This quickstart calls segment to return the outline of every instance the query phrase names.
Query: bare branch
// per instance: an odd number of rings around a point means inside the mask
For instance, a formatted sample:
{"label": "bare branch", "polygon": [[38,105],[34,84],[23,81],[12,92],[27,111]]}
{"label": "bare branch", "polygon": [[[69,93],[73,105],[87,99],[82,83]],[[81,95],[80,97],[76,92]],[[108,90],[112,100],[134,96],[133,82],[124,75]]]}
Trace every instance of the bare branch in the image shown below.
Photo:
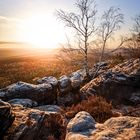
{"label": "bare branch", "polygon": [[140,34],[140,14],[138,15],[136,15],[134,19],[133,17],[134,24],[132,30],[134,32],[137,34]]}
{"label": "bare branch", "polygon": [[78,12],[76,13],[71,12],[69,13],[62,10],[58,10],[57,13],[58,18],[62,20],[65,24],[66,26],[71,28],[75,30],[79,38],[78,38],[79,40],[78,47],[84,56],[84,67],[88,78],[89,76],[88,58],[89,40],[89,38],[94,34],[96,30],[95,25],[95,17],[97,12],[96,7],[94,0],[77,0],[77,2],[75,4]]}
{"label": "bare branch", "polygon": [[99,28],[99,35],[101,36],[102,44],[103,44],[102,49],[102,54],[100,60],[100,62],[103,58],[104,51],[106,46],[106,44],[109,38],[111,38],[114,33],[118,30],[120,29],[122,22],[123,24],[123,18],[124,20],[123,14],[120,13],[120,9],[118,8],[111,7],[109,10],[105,11],[101,19],[102,20],[101,24]]}

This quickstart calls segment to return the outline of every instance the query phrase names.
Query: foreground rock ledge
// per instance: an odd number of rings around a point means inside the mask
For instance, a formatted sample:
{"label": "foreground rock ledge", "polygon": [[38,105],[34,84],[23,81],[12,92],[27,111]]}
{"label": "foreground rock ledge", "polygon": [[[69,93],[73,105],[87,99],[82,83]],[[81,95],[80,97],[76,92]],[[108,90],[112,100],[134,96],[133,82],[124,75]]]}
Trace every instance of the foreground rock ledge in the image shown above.
{"label": "foreground rock ledge", "polygon": [[134,117],[128,117],[128,116],[112,118],[106,121],[105,123],[101,124],[95,124],[94,120],[88,113],[84,112],[79,112],[75,117],[75,118],[70,121],[67,127],[67,131],[66,140],[139,140],[140,138],[140,118]]}
{"label": "foreground rock ledge", "polygon": [[61,123],[62,127],[65,123],[65,120],[63,116],[58,113],[51,113],[46,111],[42,111],[35,109],[25,108],[19,105],[13,105],[12,108],[12,110],[15,115],[15,119],[12,125],[9,129],[4,137],[4,140],[47,140],[48,138],[48,136],[53,136],[51,135],[56,134],[56,135],[59,140],[61,136],[61,132],[59,132],[59,129],[62,129],[56,124],[57,122],[57,118],[59,122],[59,117],[62,121]]}
{"label": "foreground rock ledge", "polygon": [[3,102],[1,99],[0,102],[0,139],[2,139],[5,133],[12,124],[14,120],[14,116],[12,114],[11,109],[11,105],[9,103]]}

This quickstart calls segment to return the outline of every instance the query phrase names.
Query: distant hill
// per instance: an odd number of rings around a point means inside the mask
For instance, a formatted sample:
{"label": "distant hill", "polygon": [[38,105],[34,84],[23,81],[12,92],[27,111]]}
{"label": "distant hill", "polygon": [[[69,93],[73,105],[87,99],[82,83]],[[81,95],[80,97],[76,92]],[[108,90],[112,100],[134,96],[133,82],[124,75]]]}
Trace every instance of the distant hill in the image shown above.
{"label": "distant hill", "polygon": [[25,42],[17,42],[5,41],[0,41],[0,44],[29,44]]}
{"label": "distant hill", "polygon": [[58,53],[58,49],[51,48],[47,49],[49,48],[41,48],[35,47],[31,44],[23,42],[9,42],[1,41],[0,44],[0,59],[3,59],[17,57],[53,57]]}

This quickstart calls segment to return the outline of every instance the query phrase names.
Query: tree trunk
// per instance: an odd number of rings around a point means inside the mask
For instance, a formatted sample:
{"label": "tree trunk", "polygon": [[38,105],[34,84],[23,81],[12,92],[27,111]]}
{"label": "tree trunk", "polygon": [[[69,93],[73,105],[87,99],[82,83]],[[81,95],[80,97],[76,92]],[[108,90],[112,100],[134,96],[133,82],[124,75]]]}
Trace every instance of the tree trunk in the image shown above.
{"label": "tree trunk", "polygon": [[99,60],[99,64],[94,74],[93,79],[97,76],[98,72],[100,69],[100,64],[102,61],[104,56],[104,52],[106,43],[106,40],[104,40],[102,49],[101,56]]}
{"label": "tree trunk", "polygon": [[99,62],[100,64],[103,59],[104,57],[104,52],[105,48],[106,40],[104,40],[103,45],[101,56]]}
{"label": "tree trunk", "polygon": [[88,59],[88,49],[87,40],[87,36],[85,36],[85,45],[84,43],[85,47],[84,54],[85,52],[84,61],[84,66],[86,73],[87,78],[89,81],[90,77],[89,72]]}

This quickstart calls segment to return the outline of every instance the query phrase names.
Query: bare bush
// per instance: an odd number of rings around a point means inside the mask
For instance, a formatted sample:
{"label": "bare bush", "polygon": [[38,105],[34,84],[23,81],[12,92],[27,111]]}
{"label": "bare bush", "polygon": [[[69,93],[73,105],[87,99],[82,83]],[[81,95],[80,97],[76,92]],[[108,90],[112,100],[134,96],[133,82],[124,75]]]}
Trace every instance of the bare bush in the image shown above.
{"label": "bare bush", "polygon": [[93,96],[95,97],[89,97],[88,100],[85,100],[78,104],[66,109],[67,112],[66,115],[67,118],[73,118],[77,113],[81,111],[85,111],[89,113],[90,113],[90,116],[91,114],[93,118],[98,122],[103,122],[109,118],[112,117],[112,113],[111,108],[112,110],[112,106],[109,102],[108,104],[107,102],[104,98],[100,97],[99,97]]}

